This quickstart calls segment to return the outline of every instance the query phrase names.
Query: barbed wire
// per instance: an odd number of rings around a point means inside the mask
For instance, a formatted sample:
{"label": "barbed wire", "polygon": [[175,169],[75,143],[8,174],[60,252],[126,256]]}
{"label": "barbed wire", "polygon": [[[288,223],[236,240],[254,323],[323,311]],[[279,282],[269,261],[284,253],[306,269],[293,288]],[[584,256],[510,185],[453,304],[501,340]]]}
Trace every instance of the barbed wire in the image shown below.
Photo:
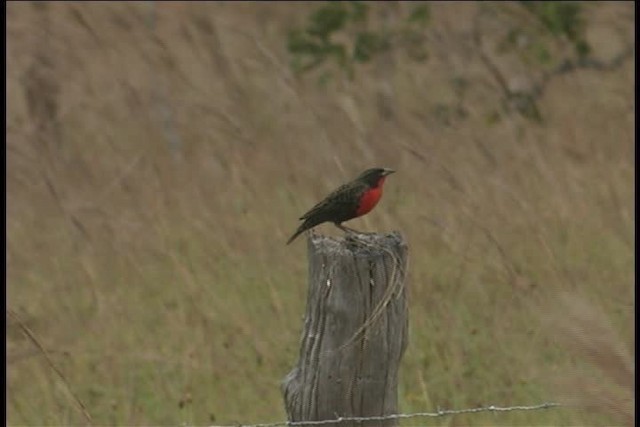
{"label": "barbed wire", "polygon": [[335,424],[343,422],[385,421],[390,420],[429,417],[440,417],[452,415],[487,412],[502,412],[541,410],[564,406],[558,403],[546,402],[541,404],[527,406],[523,405],[507,407],[491,406],[455,410],[441,410],[439,409],[435,412],[425,412],[392,414],[383,416],[357,417],[338,417],[334,419],[313,421],[285,421],[269,423],[247,424],[213,425],[208,427],[267,427],[290,426],[313,426],[329,424]]}

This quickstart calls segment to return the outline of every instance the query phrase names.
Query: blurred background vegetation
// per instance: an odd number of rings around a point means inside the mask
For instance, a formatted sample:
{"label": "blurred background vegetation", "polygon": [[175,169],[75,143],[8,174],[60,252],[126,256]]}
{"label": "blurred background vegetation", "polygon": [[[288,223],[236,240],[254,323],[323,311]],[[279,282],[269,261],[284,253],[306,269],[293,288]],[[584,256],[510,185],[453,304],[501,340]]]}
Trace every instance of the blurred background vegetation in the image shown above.
{"label": "blurred background vegetation", "polygon": [[[400,377],[400,409],[405,412],[492,405],[510,406],[555,401],[573,406],[541,412],[463,415],[428,421],[434,425],[633,425],[634,166],[634,5],[630,2],[214,2],[12,2],[7,4],[7,405],[9,425],[68,425],[75,424],[150,425],[258,423],[285,419],[279,383],[296,362],[306,294],[305,239],[285,247],[300,214],[329,191],[370,166],[385,166],[399,170],[388,182],[384,199],[373,213],[350,224],[356,228],[382,232],[400,229],[410,245],[410,340]],[[338,234],[331,225],[318,227],[319,233]]]}

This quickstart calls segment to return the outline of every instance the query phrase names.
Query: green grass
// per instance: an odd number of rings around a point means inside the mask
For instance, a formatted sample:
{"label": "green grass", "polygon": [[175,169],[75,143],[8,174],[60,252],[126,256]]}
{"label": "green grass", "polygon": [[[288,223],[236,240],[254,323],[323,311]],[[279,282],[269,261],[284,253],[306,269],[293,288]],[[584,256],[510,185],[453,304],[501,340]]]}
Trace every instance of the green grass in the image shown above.
{"label": "green grass", "polygon": [[[434,45],[429,61],[417,65],[398,57],[394,71],[382,77],[367,68],[353,81],[317,87],[314,78],[295,80],[286,67],[285,36],[289,23],[304,17],[313,5],[158,3],[155,31],[143,24],[149,6],[142,3],[51,3],[43,10],[21,2],[8,6],[7,234],[8,303],[47,350],[52,361],[65,377],[62,381],[13,321],[7,326],[8,425],[72,425],[86,422],[68,391],[78,396],[97,425],[229,424],[285,420],[280,382],[297,361],[306,294],[307,271],[304,239],[284,246],[301,213],[334,187],[374,164],[399,170],[388,180],[381,205],[368,216],[351,222],[354,228],[382,231],[401,230],[409,244],[410,342],[400,370],[400,409],[404,412],[536,404],[548,401],[579,403],[578,407],[503,414],[476,414],[419,421],[431,425],[630,425],[632,389],[614,381],[628,366],[618,360],[615,349],[633,358],[633,96],[633,66],[630,61],[612,72],[580,71],[553,81],[540,102],[546,123],[537,126],[513,115],[488,124],[485,116],[499,105],[499,95],[478,59],[463,50],[470,5],[433,4],[433,29],[447,34],[447,63]],[[465,106],[470,115],[450,126],[440,123],[429,112],[448,99],[446,82],[461,72],[469,82]],[[53,95],[43,91],[39,102],[26,98],[30,66],[41,67],[43,54],[54,63],[40,78],[57,87],[55,118],[33,106]],[[382,79],[392,85],[394,119],[380,118],[377,91]],[[183,144],[180,158],[173,157],[167,147],[170,134],[161,109],[171,105],[171,125]],[[604,17],[630,11],[630,4],[599,4]],[[599,354],[587,345],[573,346],[577,334],[609,351]],[[590,301],[580,315],[568,316],[581,300]],[[564,329],[584,324],[592,326],[576,334]],[[319,226],[320,233],[339,234],[332,226]]]}

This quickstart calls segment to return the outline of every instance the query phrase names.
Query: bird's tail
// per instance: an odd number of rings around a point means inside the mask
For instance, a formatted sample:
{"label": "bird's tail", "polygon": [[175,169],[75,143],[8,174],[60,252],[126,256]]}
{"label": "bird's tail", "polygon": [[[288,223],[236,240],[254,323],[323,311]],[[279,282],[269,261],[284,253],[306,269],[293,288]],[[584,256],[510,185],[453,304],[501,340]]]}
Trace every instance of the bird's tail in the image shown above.
{"label": "bird's tail", "polygon": [[286,244],[288,245],[294,240],[302,233],[308,229],[309,227],[306,226],[306,222],[304,223],[302,223],[295,232],[289,239]]}
{"label": "bird's tail", "polygon": [[294,240],[302,233],[307,230],[312,228],[321,223],[323,221],[320,221],[316,218],[307,218],[298,228],[295,232],[289,239],[287,242],[287,245],[291,243]]}

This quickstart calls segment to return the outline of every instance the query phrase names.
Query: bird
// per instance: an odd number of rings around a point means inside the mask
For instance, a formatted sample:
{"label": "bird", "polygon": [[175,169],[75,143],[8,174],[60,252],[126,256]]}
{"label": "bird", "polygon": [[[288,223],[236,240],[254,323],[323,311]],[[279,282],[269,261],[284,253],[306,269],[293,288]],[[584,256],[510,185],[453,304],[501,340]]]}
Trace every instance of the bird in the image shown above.
{"label": "bird", "polygon": [[286,243],[288,245],[305,231],[325,222],[331,222],[337,227],[346,232],[360,233],[353,229],[343,226],[343,222],[365,215],[375,207],[381,198],[386,177],[396,170],[378,167],[365,170],[354,180],[339,187],[299,218],[304,221]]}

